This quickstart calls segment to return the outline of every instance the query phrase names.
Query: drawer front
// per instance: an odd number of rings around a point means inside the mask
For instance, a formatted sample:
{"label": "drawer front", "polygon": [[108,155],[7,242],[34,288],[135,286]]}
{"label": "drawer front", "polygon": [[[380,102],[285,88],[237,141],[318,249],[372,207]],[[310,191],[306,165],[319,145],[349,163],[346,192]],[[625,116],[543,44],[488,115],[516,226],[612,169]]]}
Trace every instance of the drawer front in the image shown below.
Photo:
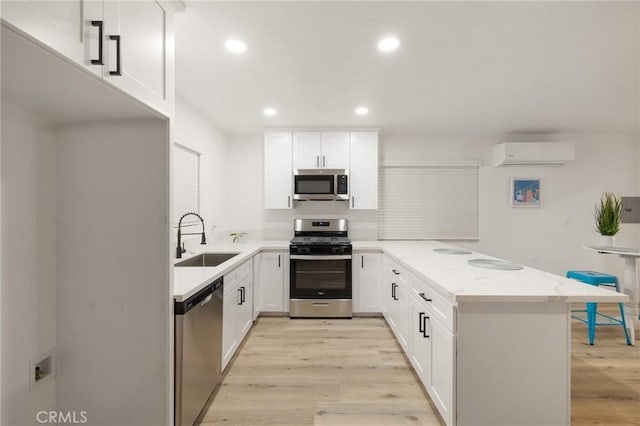
{"label": "drawer front", "polygon": [[411,288],[412,294],[419,300],[425,302],[436,319],[448,329],[451,333],[455,334],[455,306],[448,300],[434,290],[432,286],[428,281],[412,275],[411,280]]}
{"label": "drawer front", "polygon": [[387,274],[394,282],[408,289],[408,285],[410,281],[409,273],[402,267],[396,262],[387,256],[383,256],[383,274]]}
{"label": "drawer front", "polygon": [[224,288],[223,292],[224,296],[228,295],[236,289],[243,280],[252,274],[252,263],[251,258],[241,265],[230,272],[224,275]]}

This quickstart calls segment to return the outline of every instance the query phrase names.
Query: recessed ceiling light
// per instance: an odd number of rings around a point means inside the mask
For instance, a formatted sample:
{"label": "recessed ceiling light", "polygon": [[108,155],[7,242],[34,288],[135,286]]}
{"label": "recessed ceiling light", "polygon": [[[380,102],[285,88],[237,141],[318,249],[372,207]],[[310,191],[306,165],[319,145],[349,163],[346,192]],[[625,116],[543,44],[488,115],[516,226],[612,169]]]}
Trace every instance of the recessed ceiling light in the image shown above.
{"label": "recessed ceiling light", "polygon": [[400,43],[399,39],[395,37],[388,37],[384,38],[379,41],[377,46],[380,51],[385,52],[390,52],[395,50],[399,47]]}
{"label": "recessed ceiling light", "polygon": [[265,116],[273,116],[277,115],[277,110],[273,108],[267,107],[269,108],[265,108],[263,112]]}
{"label": "recessed ceiling light", "polygon": [[368,108],[364,106],[360,106],[355,109],[355,113],[358,115],[364,115],[368,114]]}
{"label": "recessed ceiling light", "polygon": [[233,53],[240,54],[240,53],[244,53],[247,49],[247,45],[243,42],[239,40],[235,39],[230,39],[225,42],[225,45],[226,49]]}

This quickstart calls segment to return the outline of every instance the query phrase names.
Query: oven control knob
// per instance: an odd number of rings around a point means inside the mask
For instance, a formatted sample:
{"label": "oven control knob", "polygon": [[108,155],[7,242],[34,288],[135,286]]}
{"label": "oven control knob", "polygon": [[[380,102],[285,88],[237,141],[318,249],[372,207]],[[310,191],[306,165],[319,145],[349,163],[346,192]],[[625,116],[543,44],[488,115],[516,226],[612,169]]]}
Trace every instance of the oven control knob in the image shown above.
{"label": "oven control knob", "polygon": [[311,250],[309,249],[311,248],[305,247],[297,249],[299,250],[299,254],[307,255],[310,254]]}

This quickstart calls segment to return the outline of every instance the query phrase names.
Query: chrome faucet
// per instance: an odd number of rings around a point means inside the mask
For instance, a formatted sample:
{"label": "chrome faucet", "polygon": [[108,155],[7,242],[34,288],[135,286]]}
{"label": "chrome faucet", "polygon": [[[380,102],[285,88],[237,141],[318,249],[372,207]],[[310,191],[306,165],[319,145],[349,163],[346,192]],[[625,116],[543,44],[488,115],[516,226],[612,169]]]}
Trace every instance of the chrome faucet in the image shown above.
{"label": "chrome faucet", "polygon": [[[201,244],[205,246],[206,242],[205,227],[203,218],[198,214],[194,212],[188,212],[183,214],[180,219],[178,225],[177,239],[176,258],[182,258],[182,254],[186,251],[181,245],[181,239],[182,235],[196,235],[201,234]],[[191,215],[193,215],[199,218],[202,224],[202,233],[186,233],[182,234],[181,229],[181,225],[182,221],[185,217]]]}

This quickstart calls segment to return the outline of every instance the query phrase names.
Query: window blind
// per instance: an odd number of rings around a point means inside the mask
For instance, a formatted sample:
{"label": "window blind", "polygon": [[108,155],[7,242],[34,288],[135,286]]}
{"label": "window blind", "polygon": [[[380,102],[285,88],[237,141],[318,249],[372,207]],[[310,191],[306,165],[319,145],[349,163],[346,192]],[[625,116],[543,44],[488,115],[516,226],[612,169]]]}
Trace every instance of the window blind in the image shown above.
{"label": "window blind", "polygon": [[379,183],[378,239],[478,239],[478,166],[386,166],[380,168]]}
{"label": "window blind", "polygon": [[[193,212],[200,213],[200,155],[199,153],[184,146],[176,143],[174,151],[174,225],[177,225],[180,218],[185,212]],[[197,219],[191,215],[183,220],[183,225],[196,223]]]}

